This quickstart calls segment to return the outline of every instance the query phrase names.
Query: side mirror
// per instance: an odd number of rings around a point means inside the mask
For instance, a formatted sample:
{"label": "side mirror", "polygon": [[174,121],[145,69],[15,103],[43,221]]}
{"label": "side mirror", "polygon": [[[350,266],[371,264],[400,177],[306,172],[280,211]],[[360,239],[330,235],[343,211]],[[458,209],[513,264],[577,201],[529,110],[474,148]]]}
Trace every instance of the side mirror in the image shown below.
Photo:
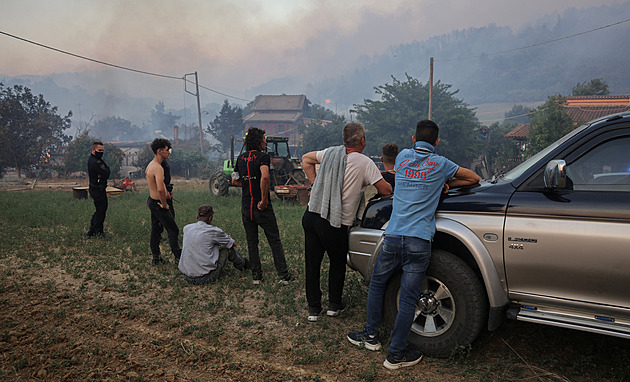
{"label": "side mirror", "polygon": [[556,189],[561,189],[566,187],[566,162],[563,160],[550,160],[545,168],[544,177],[545,188]]}

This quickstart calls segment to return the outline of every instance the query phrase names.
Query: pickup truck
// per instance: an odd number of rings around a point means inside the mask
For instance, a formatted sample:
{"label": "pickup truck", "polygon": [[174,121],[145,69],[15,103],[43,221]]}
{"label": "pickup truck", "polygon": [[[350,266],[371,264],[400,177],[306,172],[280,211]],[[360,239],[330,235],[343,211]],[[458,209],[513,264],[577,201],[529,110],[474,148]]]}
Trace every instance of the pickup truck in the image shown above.
{"label": "pickup truck", "polygon": [[[630,112],[608,116],[584,124],[505,174],[471,187],[450,190],[438,207],[431,259],[409,340],[428,356],[447,357],[459,348],[469,346],[483,329],[494,330],[507,318],[574,329],[630,339]],[[347,263],[369,282],[375,260],[382,245],[383,235],[392,211],[392,200],[387,198],[369,202],[360,224],[350,228]],[[392,327],[397,311],[400,279],[400,275],[390,280],[384,303],[384,322]]]}

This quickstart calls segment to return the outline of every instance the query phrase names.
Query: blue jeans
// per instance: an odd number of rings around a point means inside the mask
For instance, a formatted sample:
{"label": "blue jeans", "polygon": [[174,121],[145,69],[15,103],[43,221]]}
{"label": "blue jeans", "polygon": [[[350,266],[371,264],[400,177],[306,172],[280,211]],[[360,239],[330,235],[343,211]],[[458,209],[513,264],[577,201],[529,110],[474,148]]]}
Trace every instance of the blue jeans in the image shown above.
{"label": "blue jeans", "polygon": [[398,354],[406,349],[407,339],[413,322],[418,299],[422,291],[422,285],[431,255],[431,242],[415,237],[396,235],[385,235],[383,246],[378,255],[369,287],[366,330],[370,334],[378,333],[382,319],[384,295],[389,281],[402,268],[402,273],[400,290],[399,307],[388,351],[393,354]]}

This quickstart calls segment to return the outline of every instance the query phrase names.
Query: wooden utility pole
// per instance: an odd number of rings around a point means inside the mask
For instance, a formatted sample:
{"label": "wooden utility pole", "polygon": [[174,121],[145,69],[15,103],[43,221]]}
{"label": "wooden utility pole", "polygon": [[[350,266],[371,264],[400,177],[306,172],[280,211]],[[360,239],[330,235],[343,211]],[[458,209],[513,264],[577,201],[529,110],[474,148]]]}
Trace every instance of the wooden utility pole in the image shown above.
{"label": "wooden utility pole", "polygon": [[432,117],[433,97],[433,67],[434,59],[432,56],[430,59],[430,69],[429,90],[429,100],[428,119],[432,121]]}
{"label": "wooden utility pole", "polygon": [[[198,78],[197,71],[193,73],[187,74],[184,76],[185,86],[185,91],[190,94],[196,96],[198,109],[199,136],[200,138],[200,152],[203,156],[203,136],[202,125],[200,105],[199,86],[198,82]],[[186,76],[191,75],[192,75],[194,74],[195,78],[196,91],[193,93],[187,90],[186,87],[187,81]]]}

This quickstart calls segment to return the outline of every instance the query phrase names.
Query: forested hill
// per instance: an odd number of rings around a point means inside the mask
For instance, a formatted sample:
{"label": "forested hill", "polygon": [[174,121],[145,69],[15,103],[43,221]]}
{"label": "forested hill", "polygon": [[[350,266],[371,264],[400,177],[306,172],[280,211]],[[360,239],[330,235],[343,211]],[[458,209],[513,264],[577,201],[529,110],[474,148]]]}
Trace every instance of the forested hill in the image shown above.
{"label": "forested hill", "polygon": [[[588,33],[580,33],[630,19],[630,2],[618,5],[593,7],[585,9],[569,9],[562,13],[550,15],[525,28],[516,31],[509,27],[493,25],[457,31],[425,40],[391,47],[386,53],[370,58],[363,57],[358,60],[354,71],[309,86],[309,97],[315,100],[332,98],[341,104],[350,105],[375,96],[373,87],[391,81],[391,75],[403,80],[406,73],[424,82],[428,81],[430,56],[435,58],[434,79],[453,85],[453,89],[460,89],[459,96],[471,105],[495,102],[512,102],[541,101],[554,94],[570,95],[572,89],[577,83],[596,78],[603,78],[609,85],[611,94],[630,94],[630,76],[627,71],[630,57],[630,21]],[[525,49],[517,49],[557,39],[558,41]],[[580,34],[570,38],[560,38]]]}

